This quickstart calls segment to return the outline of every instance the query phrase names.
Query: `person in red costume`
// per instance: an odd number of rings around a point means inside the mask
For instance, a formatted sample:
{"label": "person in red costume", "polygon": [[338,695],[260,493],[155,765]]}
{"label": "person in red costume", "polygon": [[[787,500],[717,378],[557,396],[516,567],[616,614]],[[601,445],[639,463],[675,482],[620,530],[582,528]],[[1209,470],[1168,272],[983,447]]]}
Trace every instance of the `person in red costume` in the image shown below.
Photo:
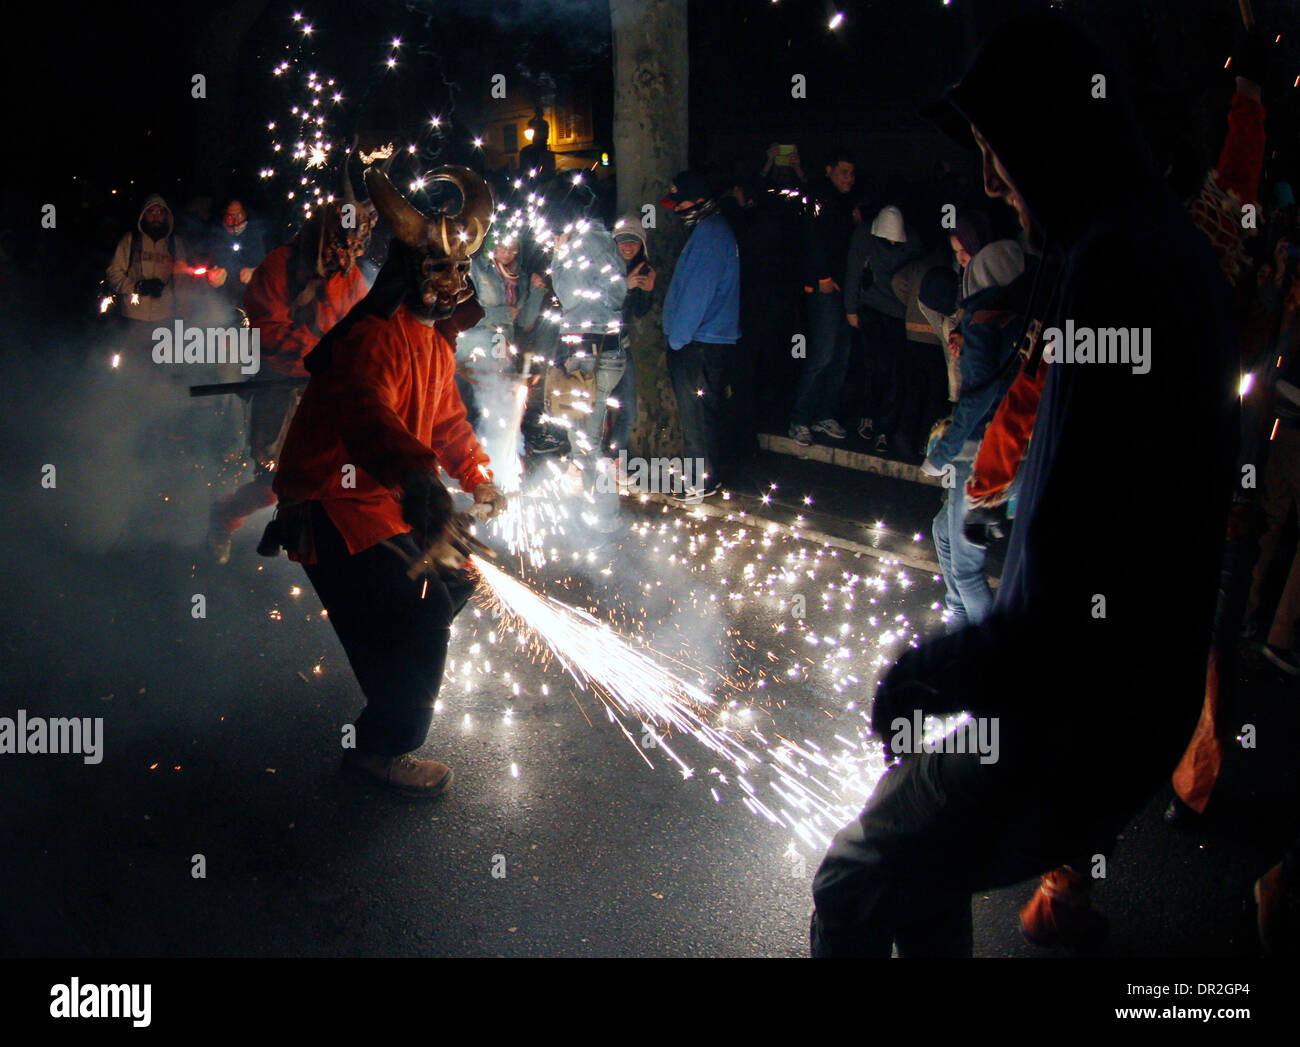
{"label": "person in red costume", "polygon": [[285,439],[273,487],[280,502],[261,548],[282,547],[304,567],[347,654],[367,703],[355,726],[354,747],[345,739],[344,769],[413,797],[436,797],[450,785],[454,774],[446,764],[412,755],[426,740],[445,663],[451,623],[474,589],[474,576],[464,570],[469,537],[437,472],[442,468],[473,496],[480,520],[501,511],[506,500],[493,483],[487,456],[470,427],[455,381],[455,328],[474,323],[469,257],[481,246],[495,206],[487,183],[465,167],[442,167],[429,178],[455,184],[464,200],[457,212],[428,217],[405,201],[382,172],[372,167],[365,176],[374,204],[394,230],[390,253],[370,292],[303,361],[310,379]]}
{"label": "person in red costume", "polygon": [[[366,250],[373,221],[368,205],[355,205],[360,218],[346,223],[342,204],[329,204],[315,211],[291,242],[271,252],[254,272],[243,300],[250,325],[259,331],[262,358],[274,374],[265,377],[307,378],[303,359],[367,292],[365,282],[355,260]],[[213,506],[208,537],[209,552],[217,563],[229,562],[232,536],[247,516],[276,502],[271,483],[281,445],[303,390],[289,386],[259,389],[252,394],[249,409],[250,455],[255,466],[253,479]]]}

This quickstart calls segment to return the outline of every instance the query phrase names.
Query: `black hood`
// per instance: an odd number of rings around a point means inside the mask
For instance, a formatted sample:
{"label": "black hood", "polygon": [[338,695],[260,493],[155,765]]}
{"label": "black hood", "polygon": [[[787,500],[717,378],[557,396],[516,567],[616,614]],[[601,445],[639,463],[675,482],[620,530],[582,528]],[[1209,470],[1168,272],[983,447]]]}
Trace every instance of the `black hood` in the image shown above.
{"label": "black hood", "polygon": [[928,114],[963,144],[975,146],[968,125],[975,126],[992,147],[1039,225],[1057,243],[1071,243],[1103,211],[1152,191],[1159,184],[1123,83],[1101,46],[1083,30],[1056,16],[1040,15],[1016,20],[999,29],[981,48],[965,77]]}

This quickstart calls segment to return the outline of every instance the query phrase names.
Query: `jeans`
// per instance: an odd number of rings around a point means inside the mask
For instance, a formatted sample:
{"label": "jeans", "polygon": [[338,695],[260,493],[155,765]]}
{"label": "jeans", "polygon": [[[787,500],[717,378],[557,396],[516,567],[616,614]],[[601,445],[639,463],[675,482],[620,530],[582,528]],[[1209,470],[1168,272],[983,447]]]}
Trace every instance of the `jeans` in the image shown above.
{"label": "jeans", "polygon": [[806,294],[809,313],[808,355],[803,365],[791,417],[791,425],[810,425],[827,418],[833,418],[838,414],[839,400],[848,367],[853,329],[848,325],[841,292]]}
{"label": "jeans", "polygon": [[407,557],[417,557],[422,553],[409,531],[352,556],[319,502],[312,505],[312,527],[318,562],[303,566],[347,655],[367,703],[356,723],[358,751],[391,757],[418,749],[427,737],[444,670],[452,620],[463,607],[475,587],[474,576],[452,571],[409,579]]}
{"label": "jeans", "polygon": [[704,459],[704,475],[716,480],[723,461],[722,440],[724,397],[728,373],[734,353],[734,344],[718,344],[691,342],[676,351],[669,349],[667,365],[678,406],[683,435],[683,456],[687,459]]}
{"label": "jeans", "polygon": [[988,614],[993,602],[993,594],[985,571],[986,550],[969,542],[965,536],[963,526],[967,513],[965,486],[974,462],[966,458],[952,461],[952,471],[945,474],[945,484],[952,478],[955,485],[947,490],[945,500],[932,525],[935,548],[947,590],[946,605],[951,615],[947,630],[955,631],[967,625],[978,625]]}
{"label": "jeans", "polygon": [[619,407],[615,410],[608,437],[607,444],[614,453],[628,449],[637,415],[637,398],[638,394],[634,359],[630,350],[624,350],[625,366],[622,377],[611,393],[612,397],[619,402]]}
{"label": "jeans", "polygon": [[600,351],[598,356],[588,350],[588,354],[576,358],[574,370],[587,375],[595,374],[595,388],[593,394],[592,412],[584,418],[580,431],[586,435],[590,447],[582,449],[594,452],[600,451],[602,434],[607,414],[607,401],[620,382],[626,370],[627,354],[614,339],[608,339],[605,344],[616,346]]}

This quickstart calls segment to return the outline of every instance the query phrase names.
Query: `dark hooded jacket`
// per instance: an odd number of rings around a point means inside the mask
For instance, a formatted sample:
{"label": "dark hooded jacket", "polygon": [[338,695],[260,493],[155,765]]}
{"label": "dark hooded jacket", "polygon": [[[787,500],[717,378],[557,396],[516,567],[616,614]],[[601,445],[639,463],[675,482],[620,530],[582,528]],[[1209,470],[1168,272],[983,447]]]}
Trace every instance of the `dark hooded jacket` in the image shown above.
{"label": "dark hooded jacket", "polygon": [[[1056,308],[1042,313],[1042,287],[1031,306],[1049,327],[1150,328],[1149,373],[1134,373],[1130,365],[1051,363],[1021,479],[1019,506],[995,605],[986,622],[927,642],[900,659],[881,687],[876,724],[896,710],[958,710],[1000,719],[1001,755],[985,780],[993,801],[1000,790],[1020,821],[1007,832],[1046,867],[1108,842],[1171,773],[1195,728],[1201,705],[1235,446],[1234,345],[1227,290],[1209,246],[1152,171],[1118,79],[1095,43],[1057,20],[1035,19],[1009,26],[989,41],[948,101],[989,142],[1047,237],[1047,259],[1061,274]],[[1093,97],[1097,74],[1106,75],[1106,98]],[[1025,60],[1042,56],[1027,82]]]}

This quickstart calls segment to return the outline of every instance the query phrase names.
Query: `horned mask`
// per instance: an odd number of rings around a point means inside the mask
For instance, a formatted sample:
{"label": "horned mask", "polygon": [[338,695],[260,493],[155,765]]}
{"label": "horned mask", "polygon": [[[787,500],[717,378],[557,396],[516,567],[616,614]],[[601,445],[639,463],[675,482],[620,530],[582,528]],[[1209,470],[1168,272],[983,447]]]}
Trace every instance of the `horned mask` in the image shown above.
{"label": "horned mask", "polygon": [[495,207],[491,189],[478,174],[462,166],[440,166],[428,176],[431,180],[450,182],[460,190],[462,201],[459,211],[428,216],[408,202],[379,168],[373,166],[366,171],[365,182],[379,214],[389,223],[394,235],[390,257],[399,255],[405,259],[408,288],[407,305],[427,321],[448,316],[474,292],[467,281],[471,256],[480,248],[488,231]]}

